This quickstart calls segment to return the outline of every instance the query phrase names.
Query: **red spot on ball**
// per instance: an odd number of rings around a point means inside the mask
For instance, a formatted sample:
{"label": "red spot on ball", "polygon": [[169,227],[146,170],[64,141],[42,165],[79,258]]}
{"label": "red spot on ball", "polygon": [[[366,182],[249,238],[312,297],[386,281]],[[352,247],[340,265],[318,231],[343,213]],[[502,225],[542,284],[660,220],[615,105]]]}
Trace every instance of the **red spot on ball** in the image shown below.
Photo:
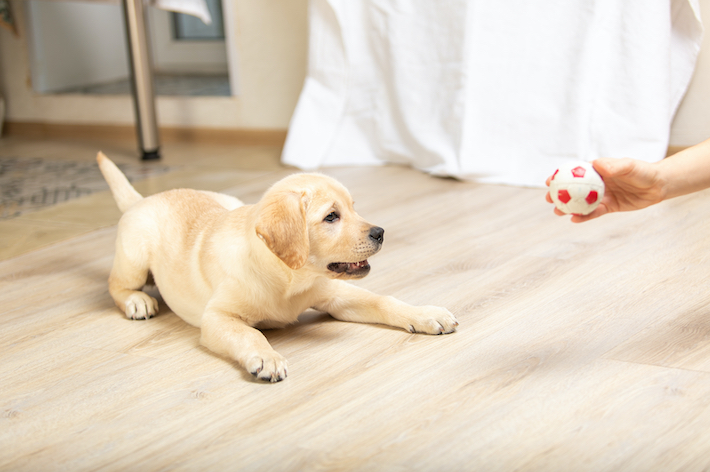
{"label": "red spot on ball", "polygon": [[586,170],[584,167],[579,166],[574,168],[571,171],[574,177],[577,178],[582,178],[585,176]]}
{"label": "red spot on ball", "polygon": [[567,190],[559,190],[558,193],[558,198],[561,202],[565,204],[569,202],[571,200],[571,196],[569,194]]}
{"label": "red spot on ball", "polygon": [[585,199],[587,203],[591,205],[592,204],[596,202],[598,198],[598,192],[593,190],[592,192],[591,190]]}
{"label": "red spot on ball", "polygon": [[554,180],[555,176],[558,174],[559,170],[560,169],[557,169],[552,176],[551,179]]}

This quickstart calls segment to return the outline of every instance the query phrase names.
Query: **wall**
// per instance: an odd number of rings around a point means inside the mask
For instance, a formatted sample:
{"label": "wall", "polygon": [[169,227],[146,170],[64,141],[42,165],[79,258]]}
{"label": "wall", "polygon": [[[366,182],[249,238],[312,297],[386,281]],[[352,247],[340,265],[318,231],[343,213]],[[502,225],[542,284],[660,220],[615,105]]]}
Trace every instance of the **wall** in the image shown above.
{"label": "wall", "polygon": [[[306,72],[307,36],[307,0],[232,0],[231,17],[225,16],[226,27],[235,33],[239,75],[239,97],[157,97],[157,110],[161,126],[219,128],[286,129],[296,104]],[[6,109],[6,120],[20,122],[67,123],[78,124],[132,124],[134,120],[133,104],[129,96],[40,95],[32,91],[28,49],[22,0],[12,0],[13,11],[20,30],[20,38],[14,38],[5,28],[0,28],[0,89],[5,97]]]}
{"label": "wall", "polygon": [[696,66],[696,71],[686,94],[678,110],[671,131],[670,140],[671,146],[689,146],[710,138],[710,0],[699,0],[705,32],[701,49]]}
{"label": "wall", "polygon": [[27,33],[29,49],[34,52],[31,56],[33,89],[43,93],[94,83],[100,83],[129,77],[126,47],[116,47],[116,43],[126,42],[120,5],[103,2],[93,2],[37,1],[33,0],[25,2],[25,13],[31,20],[33,34]]}

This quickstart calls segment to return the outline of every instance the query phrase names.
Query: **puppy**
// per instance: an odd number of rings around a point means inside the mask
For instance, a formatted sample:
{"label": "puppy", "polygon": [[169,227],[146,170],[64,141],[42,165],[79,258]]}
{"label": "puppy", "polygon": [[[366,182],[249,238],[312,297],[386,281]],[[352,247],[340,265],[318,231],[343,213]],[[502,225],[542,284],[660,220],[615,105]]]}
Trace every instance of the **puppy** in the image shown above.
{"label": "puppy", "polygon": [[355,212],[350,194],[338,181],[324,175],[299,173],[289,176],[274,184],[257,204],[245,205],[235,197],[207,191],[175,189],[144,198],[132,187],[124,175],[103,153],[98,153],[97,162],[123,215],[118,225],[114,263],[109,278],[109,291],[117,306],[131,319],[147,319],[158,313],[157,301],[141,290],[151,276],[168,306],[186,322],[201,329],[201,343],[212,351],[235,360],[258,379],[277,382],[287,377],[287,361],[270,346],[258,328],[285,326],[296,321],[299,315],[309,308],[326,312],[338,320],[384,324],[405,329],[412,333],[445,334],[454,332],[458,322],[447,309],[433,306],[413,307],[391,297],[379,296],[344,281],[365,277],[371,269],[367,259],[380,251],[384,230],[368,223]]}

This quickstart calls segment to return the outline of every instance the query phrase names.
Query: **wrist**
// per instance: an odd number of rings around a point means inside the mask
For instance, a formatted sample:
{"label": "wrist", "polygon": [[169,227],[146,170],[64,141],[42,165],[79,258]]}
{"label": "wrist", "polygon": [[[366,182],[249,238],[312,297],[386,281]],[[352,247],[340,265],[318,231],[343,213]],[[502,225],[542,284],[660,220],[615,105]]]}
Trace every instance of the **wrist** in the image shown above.
{"label": "wrist", "polygon": [[675,175],[675,168],[674,163],[670,162],[668,158],[662,160],[651,164],[655,172],[655,180],[659,195],[660,201],[663,201],[681,195],[680,190],[681,186],[678,185],[678,180],[679,176]]}

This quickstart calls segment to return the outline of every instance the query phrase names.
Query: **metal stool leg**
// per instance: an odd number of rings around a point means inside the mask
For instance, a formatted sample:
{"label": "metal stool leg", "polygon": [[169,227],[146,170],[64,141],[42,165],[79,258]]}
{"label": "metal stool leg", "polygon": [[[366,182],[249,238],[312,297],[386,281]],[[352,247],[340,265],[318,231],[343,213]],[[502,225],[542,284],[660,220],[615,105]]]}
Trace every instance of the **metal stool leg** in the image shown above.
{"label": "metal stool leg", "polygon": [[123,0],[131,73],[137,132],[141,154],[141,160],[160,159],[158,129],[156,115],[152,68],[145,17],[145,8],[143,0]]}

